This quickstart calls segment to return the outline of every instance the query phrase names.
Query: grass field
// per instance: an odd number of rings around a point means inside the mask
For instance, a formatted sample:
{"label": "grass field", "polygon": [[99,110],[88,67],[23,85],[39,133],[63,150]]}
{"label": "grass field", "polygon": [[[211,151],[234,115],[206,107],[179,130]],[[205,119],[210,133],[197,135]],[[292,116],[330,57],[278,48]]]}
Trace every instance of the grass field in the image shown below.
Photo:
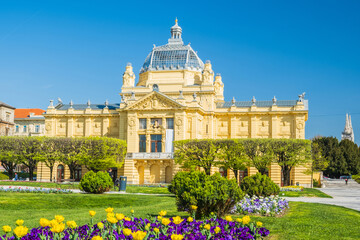
{"label": "grass field", "polygon": [[328,195],[317,189],[313,188],[304,188],[303,191],[298,192],[290,191],[281,191],[279,195],[279,196],[284,197],[315,197],[328,198],[332,198],[332,197]]}
{"label": "grass field", "polygon": [[[81,225],[89,222],[88,210],[95,210],[97,213],[94,220],[96,222],[105,218],[105,213],[104,209],[110,206],[115,208],[115,212],[120,212],[126,214],[130,214],[130,210],[134,208],[136,216],[145,217],[149,214],[155,215],[161,210],[167,210],[169,216],[188,216],[183,212],[177,212],[175,204],[175,198],[171,196],[119,195],[111,195],[69,194],[65,195],[21,193],[0,193],[0,227],[7,223],[14,227],[14,222],[18,219],[24,219],[26,227],[34,227],[38,226],[38,222],[41,217],[52,219],[56,213],[64,216],[66,220],[74,220]],[[253,219],[262,221],[271,233],[270,239],[360,239],[360,212],[340,207],[320,204],[290,202],[290,209],[285,216],[280,218],[276,217],[252,217]]]}

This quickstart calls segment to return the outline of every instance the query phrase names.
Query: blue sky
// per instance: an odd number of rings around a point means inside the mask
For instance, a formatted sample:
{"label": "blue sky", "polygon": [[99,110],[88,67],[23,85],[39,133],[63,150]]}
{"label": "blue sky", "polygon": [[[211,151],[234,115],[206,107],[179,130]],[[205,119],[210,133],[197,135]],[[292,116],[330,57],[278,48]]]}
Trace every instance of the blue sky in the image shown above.
{"label": "blue sky", "polygon": [[234,95],[237,101],[248,101],[254,96],[259,100],[270,100],[274,95],[279,99],[297,99],[298,94],[305,92],[310,105],[309,118],[306,127],[306,137],[310,138],[317,135],[340,137],[345,123],[345,113],[351,113],[356,140],[360,138],[360,24],[360,1],[181,1],[6,1],[2,0],[0,6],[0,100],[18,108],[37,107],[46,109],[50,99],[61,97],[64,102],[85,103],[89,99],[94,103],[102,103],[107,99],[111,102],[120,102],[119,95],[122,83],[122,76],[127,62],[132,62],[137,77],[140,69],[153,44],[162,45],[167,43],[175,17],[179,18],[179,24],[183,29],[183,41],[191,45],[203,61],[211,60],[215,72],[222,74],[225,90],[226,100],[230,100]]}

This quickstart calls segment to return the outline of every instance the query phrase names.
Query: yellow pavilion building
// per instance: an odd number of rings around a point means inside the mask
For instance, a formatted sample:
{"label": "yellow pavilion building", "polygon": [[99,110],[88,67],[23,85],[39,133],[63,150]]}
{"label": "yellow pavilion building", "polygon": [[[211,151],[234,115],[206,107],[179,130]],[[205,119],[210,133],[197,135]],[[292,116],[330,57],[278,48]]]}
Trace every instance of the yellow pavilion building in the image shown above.
{"label": "yellow pavilion building", "polygon": [[[119,169],[114,169],[115,174],[127,176],[128,183],[137,184],[169,183],[176,172],[181,169],[173,161],[173,141],[188,139],[262,138],[288,138],[305,139],[305,123],[308,118],[308,101],[304,99],[304,93],[296,100],[278,100],[274,98],[268,101],[257,101],[254,96],[250,101],[236,101],[234,97],[230,102],[224,101],[224,84],[220,74],[215,74],[210,61],[203,62],[189,44],[185,46],[182,40],[182,30],[177,21],[171,29],[171,37],[164,46],[155,46],[146,58],[139,75],[137,82],[131,64],[127,64],[123,77],[123,83],[120,94],[121,98],[120,103],[113,104],[106,102],[102,104],[94,104],[89,101],[85,104],[63,104],[61,99],[56,106],[51,102],[45,114],[45,127],[47,136],[77,137],[82,136],[103,136],[123,139],[127,141],[127,154],[123,167]],[[309,187],[312,176],[304,174],[305,167],[293,168],[291,175],[292,182]],[[57,180],[69,178],[69,172],[66,166],[59,164],[55,169],[52,178]],[[280,167],[273,163],[269,170],[269,176],[280,185],[282,180]],[[50,178],[48,169],[40,163],[37,170],[38,179],[46,181]],[[219,171],[225,176],[232,177],[232,172],[225,169],[214,168],[212,172]],[[241,173],[241,177],[255,173],[256,169],[251,168]],[[83,167],[79,167],[75,178],[79,178],[87,170]]]}

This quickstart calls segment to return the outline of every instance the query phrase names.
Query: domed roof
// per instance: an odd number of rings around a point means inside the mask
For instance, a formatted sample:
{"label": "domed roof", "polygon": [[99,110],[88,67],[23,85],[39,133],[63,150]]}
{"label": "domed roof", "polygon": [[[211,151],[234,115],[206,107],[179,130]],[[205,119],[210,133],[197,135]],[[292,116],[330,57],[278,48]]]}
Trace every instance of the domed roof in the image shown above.
{"label": "domed roof", "polygon": [[154,71],[175,70],[186,69],[196,71],[202,71],[204,67],[204,63],[202,61],[197,55],[195,51],[188,45],[184,45],[181,36],[182,30],[175,20],[175,25],[171,29],[171,37],[166,45],[155,47],[153,49],[147,57],[140,71],[142,73],[148,71]]}

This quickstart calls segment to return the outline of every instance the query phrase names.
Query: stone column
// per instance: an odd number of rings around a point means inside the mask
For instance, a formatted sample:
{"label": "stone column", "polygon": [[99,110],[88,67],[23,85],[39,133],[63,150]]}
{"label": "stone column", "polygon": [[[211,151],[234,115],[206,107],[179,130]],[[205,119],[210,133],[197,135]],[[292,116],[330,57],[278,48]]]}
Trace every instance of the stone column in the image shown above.
{"label": "stone column", "polygon": [[88,117],[86,118],[85,119],[85,136],[90,136],[91,134],[91,119],[92,118]]}
{"label": "stone column", "polygon": [[148,161],[144,161],[145,165],[144,163],[144,184],[149,184],[150,182],[150,162]]}

